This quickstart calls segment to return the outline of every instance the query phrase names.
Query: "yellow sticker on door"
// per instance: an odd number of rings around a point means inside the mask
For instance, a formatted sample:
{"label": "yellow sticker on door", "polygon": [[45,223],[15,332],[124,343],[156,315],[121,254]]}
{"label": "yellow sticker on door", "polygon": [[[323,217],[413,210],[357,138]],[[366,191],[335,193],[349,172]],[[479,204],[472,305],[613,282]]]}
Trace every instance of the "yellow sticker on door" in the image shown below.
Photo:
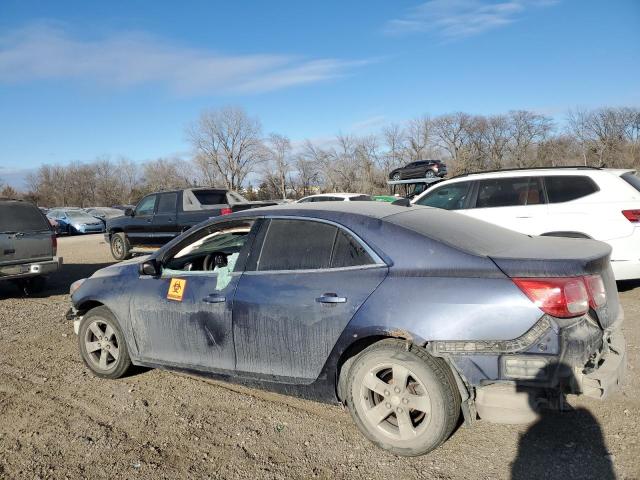
{"label": "yellow sticker on door", "polygon": [[184,279],[173,278],[171,280],[167,294],[167,299],[177,301],[182,301],[187,281]]}

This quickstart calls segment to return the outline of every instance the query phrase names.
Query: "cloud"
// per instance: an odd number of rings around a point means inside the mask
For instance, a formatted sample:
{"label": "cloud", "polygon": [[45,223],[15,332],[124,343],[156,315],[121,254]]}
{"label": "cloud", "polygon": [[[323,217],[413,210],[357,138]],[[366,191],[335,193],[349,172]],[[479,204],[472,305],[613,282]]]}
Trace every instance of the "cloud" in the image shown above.
{"label": "cloud", "polygon": [[328,58],[311,59],[287,54],[243,54],[233,55],[182,46],[172,45],[163,40],[144,33],[122,33],[99,39],[83,40],[71,37],[61,27],[48,24],[39,24],[0,35],[0,83],[10,84],[19,82],[56,79],[84,81],[106,86],[127,87],[151,84],[163,85],[181,95],[232,93],[255,93],[320,82],[345,76],[369,61]]}
{"label": "cloud", "polygon": [[410,10],[400,18],[389,21],[384,28],[385,33],[392,35],[404,35],[429,32],[437,35],[447,40],[462,38],[480,34],[484,32],[510,24],[519,19],[522,14],[530,7],[537,7],[548,6],[556,4],[556,0],[516,0],[493,2],[485,2],[478,0],[430,0]]}

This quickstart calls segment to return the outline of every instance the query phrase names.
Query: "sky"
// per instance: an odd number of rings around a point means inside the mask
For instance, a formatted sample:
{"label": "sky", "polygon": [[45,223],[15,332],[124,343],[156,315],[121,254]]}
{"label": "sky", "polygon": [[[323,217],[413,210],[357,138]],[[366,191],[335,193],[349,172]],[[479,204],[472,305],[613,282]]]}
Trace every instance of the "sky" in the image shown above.
{"label": "sky", "polygon": [[399,123],[421,115],[463,111],[476,114],[502,113],[512,109],[528,109],[551,115],[560,123],[569,107],[640,106],[640,1],[542,0],[321,1],[195,1],[175,2],[132,0],[125,2],[2,0],[0,4],[0,180],[20,187],[26,173],[43,164],[65,164],[72,161],[88,162],[102,155],[125,156],[140,162],[161,157],[191,155],[184,129],[204,110],[235,104],[261,120],[264,133],[279,132],[296,141],[327,138],[338,133],[366,134],[378,131],[385,123]]}

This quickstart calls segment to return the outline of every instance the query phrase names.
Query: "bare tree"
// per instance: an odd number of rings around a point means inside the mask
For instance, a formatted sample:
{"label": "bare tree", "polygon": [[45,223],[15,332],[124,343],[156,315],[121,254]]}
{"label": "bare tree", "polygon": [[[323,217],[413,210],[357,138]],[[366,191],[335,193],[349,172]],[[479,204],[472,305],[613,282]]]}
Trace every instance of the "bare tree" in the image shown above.
{"label": "bare tree", "polygon": [[382,129],[382,135],[387,151],[383,157],[384,159],[383,169],[388,172],[395,168],[399,167],[403,162],[406,149],[406,139],[404,131],[398,124],[392,124]]}
{"label": "bare tree", "polygon": [[261,123],[256,119],[249,117],[243,109],[236,107],[226,107],[218,110],[211,110],[203,112],[198,121],[189,127],[188,136],[196,155],[216,168],[227,188],[234,190],[240,189],[248,174],[252,172],[258,163],[263,160],[263,145],[261,139]]}
{"label": "bare tree", "polygon": [[283,199],[287,199],[287,177],[290,173],[291,151],[291,143],[288,137],[273,133],[269,137],[266,150],[268,161],[267,171],[265,173],[265,178],[269,179],[279,196]]}
{"label": "bare tree", "polygon": [[427,116],[422,116],[422,117],[410,120],[407,124],[405,131],[406,147],[407,153],[410,161],[414,161],[428,158],[432,129],[432,120]]}
{"label": "bare tree", "polygon": [[509,111],[509,116],[511,132],[511,140],[510,149],[514,165],[519,168],[533,165],[535,159],[532,155],[532,148],[537,142],[541,142],[545,140],[553,127],[553,123],[549,117],[525,110]]}
{"label": "bare tree", "polygon": [[451,114],[443,115],[435,119],[433,126],[434,135],[436,144],[445,150],[449,155],[457,171],[464,172],[470,171],[470,167],[467,163],[463,151],[468,139],[469,124],[471,120],[471,115],[461,112]]}

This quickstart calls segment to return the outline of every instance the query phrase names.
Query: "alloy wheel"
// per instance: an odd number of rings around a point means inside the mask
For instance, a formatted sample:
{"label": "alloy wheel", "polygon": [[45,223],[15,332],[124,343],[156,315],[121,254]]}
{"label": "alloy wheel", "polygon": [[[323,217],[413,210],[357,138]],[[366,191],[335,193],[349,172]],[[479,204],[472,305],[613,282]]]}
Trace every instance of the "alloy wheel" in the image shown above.
{"label": "alloy wheel", "polygon": [[92,364],[94,368],[104,371],[110,370],[116,366],[120,355],[118,340],[114,330],[109,324],[104,321],[96,319],[86,328],[84,341],[88,359]]}
{"label": "alloy wheel", "polygon": [[379,364],[364,375],[361,388],[360,404],[366,420],[375,428],[385,435],[395,440],[413,440],[429,425],[431,417],[431,399],[423,383],[408,369],[401,364]]}

